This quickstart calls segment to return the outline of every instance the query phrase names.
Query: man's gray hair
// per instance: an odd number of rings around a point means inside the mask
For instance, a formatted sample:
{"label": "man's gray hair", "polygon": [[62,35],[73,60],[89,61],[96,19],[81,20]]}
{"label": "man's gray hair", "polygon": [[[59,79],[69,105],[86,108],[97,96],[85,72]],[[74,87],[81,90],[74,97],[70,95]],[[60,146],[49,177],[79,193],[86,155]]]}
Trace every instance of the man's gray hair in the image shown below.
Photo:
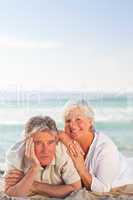
{"label": "man's gray hair", "polygon": [[69,112],[73,110],[75,108],[79,108],[83,113],[86,117],[91,118],[94,123],[94,113],[90,106],[88,104],[86,100],[82,99],[83,100],[72,101],[68,101],[65,106],[64,109],[64,118],[66,118],[68,116]]}
{"label": "man's gray hair", "polygon": [[48,131],[56,133],[58,132],[55,121],[51,118],[48,116],[33,116],[35,117],[30,118],[25,125],[24,135],[27,136],[28,136],[32,134],[37,132]]}

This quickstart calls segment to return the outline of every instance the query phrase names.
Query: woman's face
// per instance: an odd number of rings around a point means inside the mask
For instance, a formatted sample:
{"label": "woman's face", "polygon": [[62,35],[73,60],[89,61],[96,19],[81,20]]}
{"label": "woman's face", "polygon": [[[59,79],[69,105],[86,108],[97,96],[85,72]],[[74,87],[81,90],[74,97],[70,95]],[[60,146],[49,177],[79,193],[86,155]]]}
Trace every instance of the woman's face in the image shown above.
{"label": "woman's face", "polygon": [[78,108],[75,108],[71,110],[68,114],[65,119],[65,131],[71,138],[75,140],[80,141],[81,137],[83,139],[86,134],[87,134],[90,129],[90,128],[92,125],[92,120],[85,116],[83,112],[83,111]]}
{"label": "woman's face", "polygon": [[52,134],[48,132],[39,132],[41,133],[36,133],[33,138],[34,143],[35,147],[35,153],[41,165],[44,166],[49,165],[53,159],[55,155],[56,145],[56,139],[55,135]]}

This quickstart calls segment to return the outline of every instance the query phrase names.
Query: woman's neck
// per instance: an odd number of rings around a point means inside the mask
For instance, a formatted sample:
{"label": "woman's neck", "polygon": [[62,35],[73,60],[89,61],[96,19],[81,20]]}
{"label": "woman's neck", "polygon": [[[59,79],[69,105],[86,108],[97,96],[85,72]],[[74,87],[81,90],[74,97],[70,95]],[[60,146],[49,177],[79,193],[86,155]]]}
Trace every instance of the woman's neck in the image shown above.
{"label": "woman's neck", "polygon": [[80,139],[79,143],[83,150],[86,156],[86,154],[87,154],[92,143],[95,135],[94,134],[94,133],[89,131],[82,139]]}

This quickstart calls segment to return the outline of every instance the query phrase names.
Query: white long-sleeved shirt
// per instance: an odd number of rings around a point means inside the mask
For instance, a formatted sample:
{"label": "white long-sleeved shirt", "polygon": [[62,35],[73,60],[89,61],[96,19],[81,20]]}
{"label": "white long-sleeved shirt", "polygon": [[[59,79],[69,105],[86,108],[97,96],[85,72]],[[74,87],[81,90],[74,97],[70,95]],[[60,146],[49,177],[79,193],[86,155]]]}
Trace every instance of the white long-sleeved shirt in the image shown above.
{"label": "white long-sleeved shirt", "polygon": [[91,190],[95,192],[107,192],[111,190],[111,188],[113,188],[128,184],[133,184],[133,158],[127,158],[119,152],[116,146],[111,140],[110,138],[105,135],[101,133],[95,133],[95,136],[93,141],[91,145],[85,160],[85,165],[88,169],[92,176],[92,179]]}

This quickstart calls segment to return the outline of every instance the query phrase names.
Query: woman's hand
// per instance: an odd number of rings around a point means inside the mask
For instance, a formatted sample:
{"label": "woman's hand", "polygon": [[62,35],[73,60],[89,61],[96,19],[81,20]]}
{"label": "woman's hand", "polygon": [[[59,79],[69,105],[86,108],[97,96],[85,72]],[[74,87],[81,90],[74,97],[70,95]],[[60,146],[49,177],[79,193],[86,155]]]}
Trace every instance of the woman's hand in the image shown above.
{"label": "woman's hand", "polygon": [[74,140],[70,140],[72,141],[68,144],[68,149],[69,151],[70,149],[74,156],[77,156],[78,154],[79,153],[84,156],[85,154],[83,150],[79,144],[79,143]]}
{"label": "woman's hand", "polygon": [[63,144],[67,147],[70,145],[68,144],[72,142],[72,139],[63,131],[58,131],[59,132],[58,137],[58,138],[62,143],[63,141]]}
{"label": "woman's hand", "polygon": [[25,157],[32,162],[32,166],[35,167],[40,167],[40,163],[35,154],[34,146],[33,137],[31,137],[26,140]]}
{"label": "woman's hand", "polygon": [[82,173],[85,169],[84,160],[84,156],[85,154],[82,149],[78,143],[79,142],[74,141],[70,143],[69,146],[68,150],[69,154],[71,157],[75,166],[75,167],[79,173]]}
{"label": "woman's hand", "polygon": [[68,150],[68,152],[72,159],[76,168],[77,168],[77,171],[79,167],[81,169],[84,165],[84,156],[85,154],[82,149],[80,145],[76,141],[71,139],[65,132],[61,131],[60,130],[58,136],[60,141],[64,143]]}

